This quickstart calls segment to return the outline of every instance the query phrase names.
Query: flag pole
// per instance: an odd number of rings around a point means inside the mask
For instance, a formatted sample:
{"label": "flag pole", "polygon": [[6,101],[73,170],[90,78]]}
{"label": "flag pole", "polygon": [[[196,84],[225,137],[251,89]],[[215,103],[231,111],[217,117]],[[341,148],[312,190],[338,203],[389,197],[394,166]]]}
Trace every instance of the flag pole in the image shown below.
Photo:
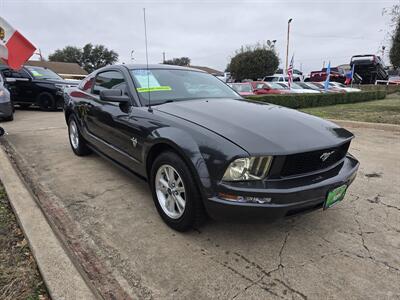
{"label": "flag pole", "polygon": [[286,58],[286,63],[285,68],[287,74],[288,68],[288,60],[289,50],[289,46],[290,30],[290,25],[293,19],[291,17],[288,21],[287,36],[287,41]]}

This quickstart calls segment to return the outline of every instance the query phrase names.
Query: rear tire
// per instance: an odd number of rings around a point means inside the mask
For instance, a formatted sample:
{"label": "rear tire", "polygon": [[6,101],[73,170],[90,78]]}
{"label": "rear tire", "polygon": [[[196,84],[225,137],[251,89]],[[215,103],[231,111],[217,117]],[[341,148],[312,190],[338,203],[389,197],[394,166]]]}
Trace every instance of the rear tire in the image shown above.
{"label": "rear tire", "polygon": [[157,157],[151,166],[150,185],[155,205],[161,217],[166,224],[173,229],[182,232],[201,226],[205,219],[204,209],[201,197],[191,171],[183,160],[176,154],[172,152],[164,152]]}
{"label": "rear tire", "polygon": [[57,104],[55,99],[53,95],[49,93],[45,92],[38,96],[38,104],[41,110],[44,111],[55,111],[57,108]]}
{"label": "rear tire", "polygon": [[68,123],[68,135],[71,147],[74,153],[78,156],[85,156],[91,153],[92,152],[90,148],[88,147],[86,142],[82,136],[79,130],[76,119],[72,114],[69,118]]}

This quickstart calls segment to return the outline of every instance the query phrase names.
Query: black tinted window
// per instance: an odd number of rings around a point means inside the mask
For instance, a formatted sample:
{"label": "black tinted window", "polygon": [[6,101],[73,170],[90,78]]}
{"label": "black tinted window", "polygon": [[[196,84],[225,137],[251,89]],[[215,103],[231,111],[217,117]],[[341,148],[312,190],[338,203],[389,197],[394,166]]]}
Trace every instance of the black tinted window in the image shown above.
{"label": "black tinted window", "polygon": [[94,86],[93,91],[94,94],[99,95],[101,90],[110,89],[118,89],[122,90],[125,94],[126,90],[126,83],[123,76],[120,72],[116,71],[107,71],[101,73],[97,75]]}
{"label": "black tinted window", "polygon": [[6,78],[30,78],[30,76],[24,70],[16,71],[15,71],[11,69],[4,69],[2,72],[3,76]]}

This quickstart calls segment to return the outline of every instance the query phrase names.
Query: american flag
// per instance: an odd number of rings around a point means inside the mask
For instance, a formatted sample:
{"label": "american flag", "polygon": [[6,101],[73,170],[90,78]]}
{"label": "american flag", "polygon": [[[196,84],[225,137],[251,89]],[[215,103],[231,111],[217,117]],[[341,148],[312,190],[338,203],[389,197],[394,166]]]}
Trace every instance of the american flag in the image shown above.
{"label": "american flag", "polygon": [[294,59],[294,55],[293,55],[289,66],[287,71],[288,79],[288,86],[290,90],[293,80],[293,69]]}

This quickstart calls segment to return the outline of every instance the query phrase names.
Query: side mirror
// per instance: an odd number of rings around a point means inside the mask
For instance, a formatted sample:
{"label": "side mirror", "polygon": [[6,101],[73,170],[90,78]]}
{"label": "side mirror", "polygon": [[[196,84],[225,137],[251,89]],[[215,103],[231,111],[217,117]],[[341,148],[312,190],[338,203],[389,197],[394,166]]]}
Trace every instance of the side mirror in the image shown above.
{"label": "side mirror", "polygon": [[117,89],[111,90],[104,90],[100,91],[100,100],[105,101],[112,102],[125,103],[129,102],[130,99],[129,96],[123,94],[122,90]]}

